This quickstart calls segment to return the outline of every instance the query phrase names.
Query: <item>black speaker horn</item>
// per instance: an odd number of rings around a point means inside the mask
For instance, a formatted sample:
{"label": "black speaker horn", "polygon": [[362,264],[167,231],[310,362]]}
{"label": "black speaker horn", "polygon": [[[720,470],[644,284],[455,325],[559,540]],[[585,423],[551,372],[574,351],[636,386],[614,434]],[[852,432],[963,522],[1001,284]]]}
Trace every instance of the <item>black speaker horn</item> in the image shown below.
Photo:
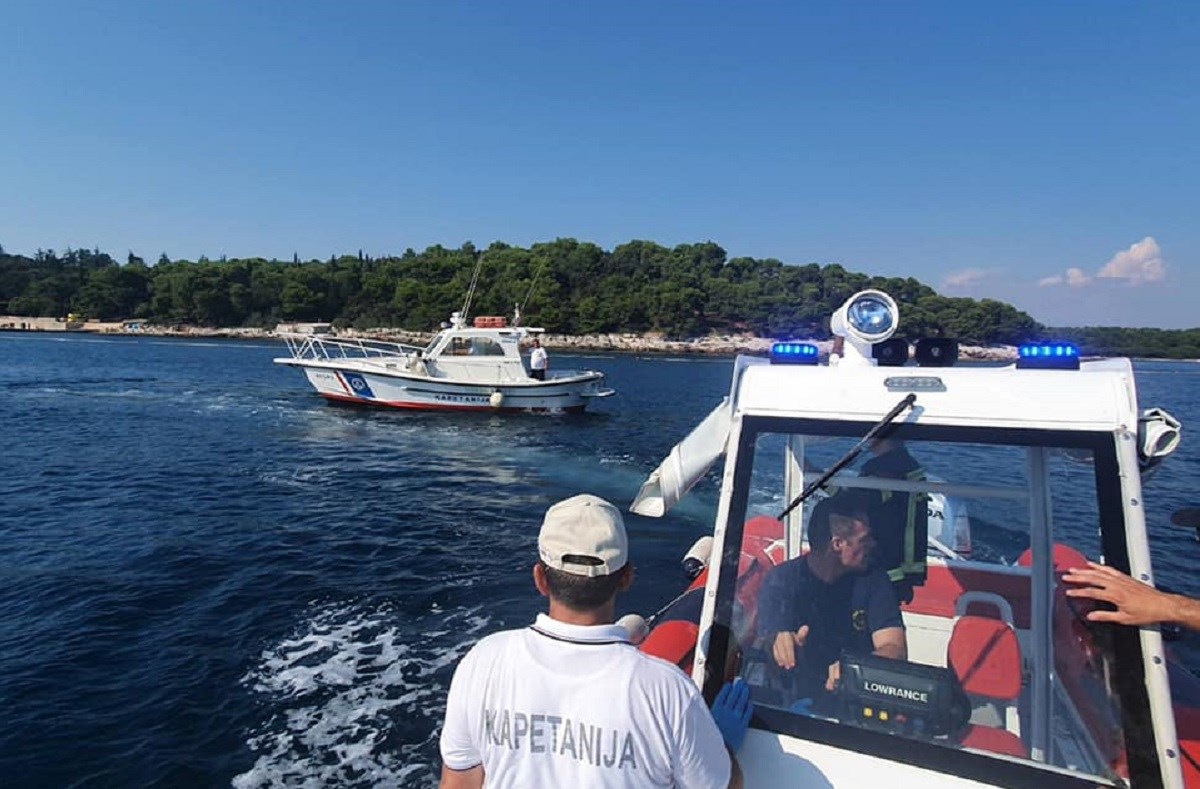
{"label": "black speaker horn", "polygon": [[959,353],[958,340],[949,338],[921,338],[916,341],[914,347],[914,358],[919,366],[934,367],[947,367],[952,366],[957,362]]}
{"label": "black speaker horn", "polygon": [[872,345],[872,357],[876,362],[878,366],[890,367],[895,366],[904,366],[909,360],[909,345],[906,339],[893,337]]}

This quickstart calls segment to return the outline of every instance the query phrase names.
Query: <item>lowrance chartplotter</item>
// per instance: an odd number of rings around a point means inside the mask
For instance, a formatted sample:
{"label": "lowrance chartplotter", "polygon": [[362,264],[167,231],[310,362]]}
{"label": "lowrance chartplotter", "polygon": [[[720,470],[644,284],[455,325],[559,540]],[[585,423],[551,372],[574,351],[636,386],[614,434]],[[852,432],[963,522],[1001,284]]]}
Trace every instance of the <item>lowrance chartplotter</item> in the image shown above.
{"label": "lowrance chartplotter", "polygon": [[839,691],[842,721],[855,723],[864,727],[920,737],[953,737],[961,733],[970,718],[970,703],[953,671],[948,669],[923,665],[871,655],[856,655],[844,654],[841,659],[841,679]]}

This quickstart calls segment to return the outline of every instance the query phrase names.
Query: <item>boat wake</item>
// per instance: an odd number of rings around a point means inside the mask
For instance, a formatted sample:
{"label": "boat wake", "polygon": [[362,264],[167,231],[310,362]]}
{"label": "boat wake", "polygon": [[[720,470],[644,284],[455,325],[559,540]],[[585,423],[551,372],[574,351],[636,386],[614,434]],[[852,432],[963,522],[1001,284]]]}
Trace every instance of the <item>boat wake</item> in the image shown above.
{"label": "boat wake", "polygon": [[344,604],[318,609],[295,634],[264,650],[258,664],[242,679],[268,713],[263,721],[251,730],[246,744],[256,756],[255,766],[233,779],[235,789],[293,786],[404,786],[436,782],[436,738],[444,707],[444,689],[456,662],[489,626],[479,607],[449,612],[434,607],[419,616],[386,603],[367,608]]}

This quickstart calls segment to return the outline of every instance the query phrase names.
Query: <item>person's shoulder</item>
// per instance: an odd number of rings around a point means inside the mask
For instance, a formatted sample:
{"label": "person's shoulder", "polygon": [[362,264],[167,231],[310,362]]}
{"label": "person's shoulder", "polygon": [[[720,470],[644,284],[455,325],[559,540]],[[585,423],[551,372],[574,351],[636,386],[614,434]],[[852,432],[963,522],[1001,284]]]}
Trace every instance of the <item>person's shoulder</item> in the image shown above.
{"label": "person's shoulder", "polygon": [[863,472],[870,475],[877,475],[881,473],[906,473],[920,468],[919,464],[906,449],[901,447],[871,458],[863,464]]}
{"label": "person's shoulder", "polygon": [[891,589],[891,582],[884,570],[876,568],[872,568],[855,576],[855,585],[856,589],[869,593],[875,593],[885,589]]}
{"label": "person's shoulder", "polygon": [[683,692],[689,695],[699,692],[693,681],[677,664],[634,648],[633,650],[634,672],[633,677],[635,682],[643,682],[661,685]]}
{"label": "person's shoulder", "polygon": [[908,452],[906,448],[902,447],[897,449],[891,454],[894,456],[892,460],[896,467],[902,469],[906,472],[910,472],[921,468],[920,464],[912,454]]}
{"label": "person's shoulder", "polygon": [[784,577],[789,576],[808,575],[808,567],[805,554],[785,561],[777,565],[771,569],[770,574]]}
{"label": "person's shoulder", "polygon": [[874,615],[889,620],[900,615],[900,605],[893,586],[886,573],[878,569],[872,569],[858,576],[853,592],[854,604],[875,612]]}
{"label": "person's shoulder", "polygon": [[651,706],[673,711],[677,714],[683,714],[694,703],[705,704],[699,689],[691,677],[678,665],[665,659],[636,650],[637,658],[629,677],[629,690],[638,698],[653,700]]}
{"label": "person's shoulder", "polygon": [[770,588],[776,591],[787,590],[789,594],[803,591],[814,579],[805,556],[803,555],[786,561],[772,568],[767,574],[763,582],[764,588]]}
{"label": "person's shoulder", "polygon": [[[485,636],[473,645],[464,656],[461,662],[467,664],[482,659],[489,659],[497,653],[502,651],[515,641],[524,637],[527,628],[514,629],[498,631]],[[490,656],[485,658],[480,656]]]}

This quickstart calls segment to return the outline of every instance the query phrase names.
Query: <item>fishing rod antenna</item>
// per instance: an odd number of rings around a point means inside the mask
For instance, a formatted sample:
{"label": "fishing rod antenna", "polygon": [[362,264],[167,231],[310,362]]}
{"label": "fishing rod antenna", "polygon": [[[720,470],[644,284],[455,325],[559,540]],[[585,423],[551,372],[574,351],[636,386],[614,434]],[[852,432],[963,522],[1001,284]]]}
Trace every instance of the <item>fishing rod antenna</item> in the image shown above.
{"label": "fishing rod antenna", "polygon": [[799,495],[777,516],[780,521],[811,496],[817,489],[822,489],[835,474],[854,461],[875,437],[889,426],[903,412],[913,406],[916,400],[916,393],[909,393],[878,422],[840,459],[829,468],[817,479],[805,487]]}
{"label": "fishing rod antenna", "polygon": [[521,314],[525,312],[526,307],[533,294],[535,286],[542,271],[545,267],[545,259],[543,259],[538,267],[535,271],[528,290],[525,297],[520,304],[516,306],[515,313],[518,317],[518,322]]}
{"label": "fishing rod antenna", "polygon": [[483,260],[484,252],[476,252],[476,262],[469,287],[460,312],[462,325],[466,326],[469,319],[469,309],[475,293]]}

